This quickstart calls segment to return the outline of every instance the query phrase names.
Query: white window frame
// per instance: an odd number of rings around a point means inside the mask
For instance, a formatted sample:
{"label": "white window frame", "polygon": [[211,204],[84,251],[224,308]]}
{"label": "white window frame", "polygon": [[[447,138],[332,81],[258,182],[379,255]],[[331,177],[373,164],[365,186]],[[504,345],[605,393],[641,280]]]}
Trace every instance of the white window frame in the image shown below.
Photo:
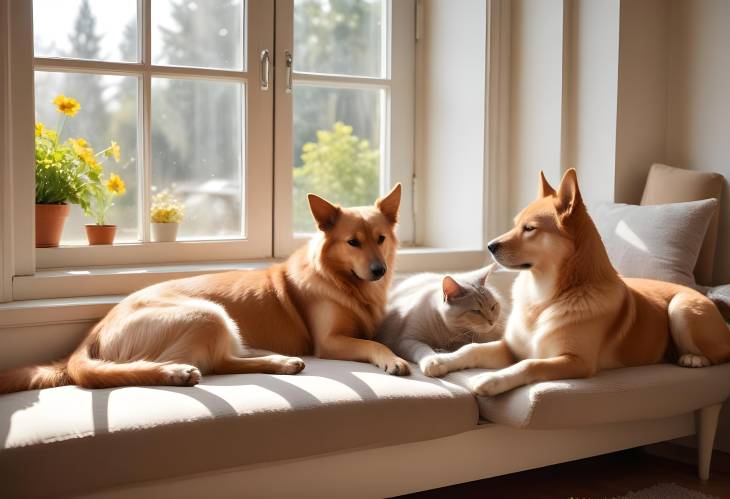
{"label": "white window frame", "polygon": [[[407,245],[414,241],[413,185],[414,164],[415,50],[415,0],[386,0],[382,18],[387,23],[383,43],[384,78],[295,72],[292,76],[293,84],[312,84],[337,88],[376,89],[386,90],[381,109],[381,124],[380,151],[383,159],[379,189],[381,195],[387,193],[395,183],[400,182],[403,187],[398,230],[402,244]],[[294,163],[292,139],[293,113],[292,93],[287,92],[287,68],[285,62],[285,52],[292,53],[296,60],[296,49],[293,45],[293,0],[276,0],[276,37],[275,120],[277,131],[275,142],[274,256],[284,258],[310,238],[305,234],[295,234],[293,230],[292,170]],[[398,28],[394,33],[393,26]]]}
{"label": "white window frame", "polygon": [[[138,141],[140,218],[142,241],[104,246],[68,246],[35,249],[37,269],[86,266],[128,265],[265,258],[271,257],[272,250],[273,156],[273,121],[273,90],[263,90],[259,83],[262,67],[259,63],[261,50],[273,48],[274,4],[266,0],[246,0],[244,4],[246,65],[243,70],[232,70],[156,65],[152,64],[151,39],[152,35],[151,0],[137,0],[139,62],[117,62],[41,57],[33,58],[33,71],[51,71],[138,77]],[[245,85],[245,106],[243,146],[245,150],[242,179],[245,238],[185,241],[169,243],[150,243],[151,123],[151,83],[153,77],[181,78],[186,80],[233,81]],[[33,49],[32,33],[25,38]],[[34,196],[32,190],[25,195]],[[19,169],[26,165],[14,165]],[[30,116],[35,115],[31,107]]]}

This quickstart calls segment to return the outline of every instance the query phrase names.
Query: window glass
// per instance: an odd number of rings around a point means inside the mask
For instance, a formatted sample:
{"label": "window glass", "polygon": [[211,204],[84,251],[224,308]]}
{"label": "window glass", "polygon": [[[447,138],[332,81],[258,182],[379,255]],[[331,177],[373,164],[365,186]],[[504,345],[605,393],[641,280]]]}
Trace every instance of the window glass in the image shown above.
{"label": "window glass", "polygon": [[378,77],[383,76],[385,64],[383,55],[385,32],[385,0],[294,0],[294,45],[295,49],[294,70],[302,72]]}
{"label": "window glass", "polygon": [[242,70],[244,49],[244,3],[240,0],[154,0],[152,4],[152,63],[158,65],[167,65]]}
{"label": "window glass", "polygon": [[33,0],[34,51],[36,57],[57,57],[94,60],[133,62],[139,61],[137,14],[137,0]]}
{"label": "window glass", "polygon": [[152,82],[152,176],[151,195],[167,190],[185,205],[185,218],[180,227],[180,237],[198,239],[239,238],[244,236],[242,198],[243,190],[244,86],[238,83],[179,79],[155,78]]}
{"label": "window glass", "polygon": [[[129,242],[139,240],[138,222],[137,129],[137,95],[138,81],[136,77],[66,73],[38,71],[35,75],[35,92],[36,122],[42,123],[45,129],[60,133],[60,141],[83,138],[93,150],[95,159],[102,165],[105,180],[113,173],[121,177],[126,186],[124,195],[117,197],[107,215],[105,223],[118,225],[115,242]],[[84,216],[78,205],[72,205],[70,217],[64,228],[62,244],[87,244],[84,225],[96,223],[94,219]],[[68,117],[59,112],[53,102],[59,94],[76,99],[81,106],[76,115]],[[111,140],[119,144],[120,154],[118,161],[101,153],[111,145]]]}
{"label": "window glass", "polygon": [[379,194],[381,167],[381,109],[385,92],[381,89],[351,89],[300,84],[294,86],[294,125],[293,129],[294,165],[293,178],[294,232],[312,232],[314,227],[306,197],[307,192],[313,192],[344,206],[357,206],[371,204]]}

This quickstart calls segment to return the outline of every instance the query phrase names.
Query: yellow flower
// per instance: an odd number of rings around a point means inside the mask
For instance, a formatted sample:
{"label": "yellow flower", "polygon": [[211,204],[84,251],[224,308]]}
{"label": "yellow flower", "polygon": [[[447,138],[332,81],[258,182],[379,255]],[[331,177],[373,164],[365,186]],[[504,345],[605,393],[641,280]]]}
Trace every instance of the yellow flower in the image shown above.
{"label": "yellow flower", "polygon": [[84,153],[91,152],[93,156],[93,150],[88,147],[88,143],[85,139],[81,138],[75,139],[72,138],[68,140],[72,145],[74,151],[78,155],[83,158]]}
{"label": "yellow flower", "polygon": [[43,133],[45,128],[43,124],[44,123],[38,122],[35,125],[35,135],[36,137],[40,137]]}
{"label": "yellow flower", "polygon": [[111,192],[117,195],[123,195],[126,189],[125,185],[122,179],[116,174],[112,174],[106,184],[107,189]]}
{"label": "yellow flower", "polygon": [[59,95],[52,101],[56,106],[58,111],[68,116],[73,116],[80,110],[80,105],[78,101],[73,98],[67,97],[63,95]]}
{"label": "yellow flower", "polygon": [[45,134],[50,140],[55,141],[57,140],[57,132],[54,130],[46,128],[44,131]]}
{"label": "yellow flower", "polygon": [[105,152],[105,156],[114,158],[115,162],[119,162],[120,161],[121,153],[120,146],[115,141],[111,141],[111,145],[110,146]]}

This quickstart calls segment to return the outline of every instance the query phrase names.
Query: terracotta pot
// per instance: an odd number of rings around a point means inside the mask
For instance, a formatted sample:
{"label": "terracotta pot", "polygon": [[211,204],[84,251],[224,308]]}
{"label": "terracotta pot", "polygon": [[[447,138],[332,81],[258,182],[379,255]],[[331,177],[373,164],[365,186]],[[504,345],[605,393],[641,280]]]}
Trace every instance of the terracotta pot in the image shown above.
{"label": "terracotta pot", "polygon": [[85,227],[89,245],[106,245],[113,244],[117,226],[115,225],[106,225],[86,224]]}
{"label": "terracotta pot", "polygon": [[70,210],[70,206],[66,204],[35,204],[35,224],[36,246],[40,248],[53,247],[58,247],[60,242],[65,222],[69,215]]}
{"label": "terracotta pot", "polygon": [[151,234],[153,242],[172,242],[176,241],[179,223],[151,223]]}

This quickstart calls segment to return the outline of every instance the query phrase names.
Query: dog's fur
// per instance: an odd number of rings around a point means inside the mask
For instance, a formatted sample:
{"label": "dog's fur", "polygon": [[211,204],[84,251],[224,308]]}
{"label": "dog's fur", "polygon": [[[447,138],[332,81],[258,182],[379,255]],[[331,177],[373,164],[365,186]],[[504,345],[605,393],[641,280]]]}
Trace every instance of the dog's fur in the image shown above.
{"label": "dog's fur", "polygon": [[515,227],[487,245],[495,260],[505,267],[522,270],[513,286],[513,306],[504,339],[490,343],[470,346],[460,359],[443,356],[439,374],[460,368],[480,367],[500,370],[476,376],[472,382],[472,390],[479,395],[495,395],[535,381],[588,377],[603,369],[652,364],[669,359],[687,367],[699,367],[730,361],[730,331],[713,303],[695,290],[671,283],[642,279],[620,278],[610,262],[600,237],[582,201],[574,169],[567,171],[557,191],[550,186],[541,173],[538,198],[515,217]]}
{"label": "dog's fur", "polygon": [[309,194],[310,208],[320,230],[310,243],[297,251],[285,262],[260,271],[235,271],[164,282],[133,293],[112,309],[91,331],[79,347],[66,359],[46,365],[20,368],[0,373],[0,393],[72,384],[93,388],[133,385],[195,385],[203,374],[258,373],[296,374],[304,368],[304,361],[294,356],[315,354],[323,358],[370,362],[392,374],[409,374],[409,365],[383,345],[371,340],[383,315],[397,246],[395,229],[402,190],[399,183],[387,196],[377,201],[374,207],[340,208],[315,195]]}

